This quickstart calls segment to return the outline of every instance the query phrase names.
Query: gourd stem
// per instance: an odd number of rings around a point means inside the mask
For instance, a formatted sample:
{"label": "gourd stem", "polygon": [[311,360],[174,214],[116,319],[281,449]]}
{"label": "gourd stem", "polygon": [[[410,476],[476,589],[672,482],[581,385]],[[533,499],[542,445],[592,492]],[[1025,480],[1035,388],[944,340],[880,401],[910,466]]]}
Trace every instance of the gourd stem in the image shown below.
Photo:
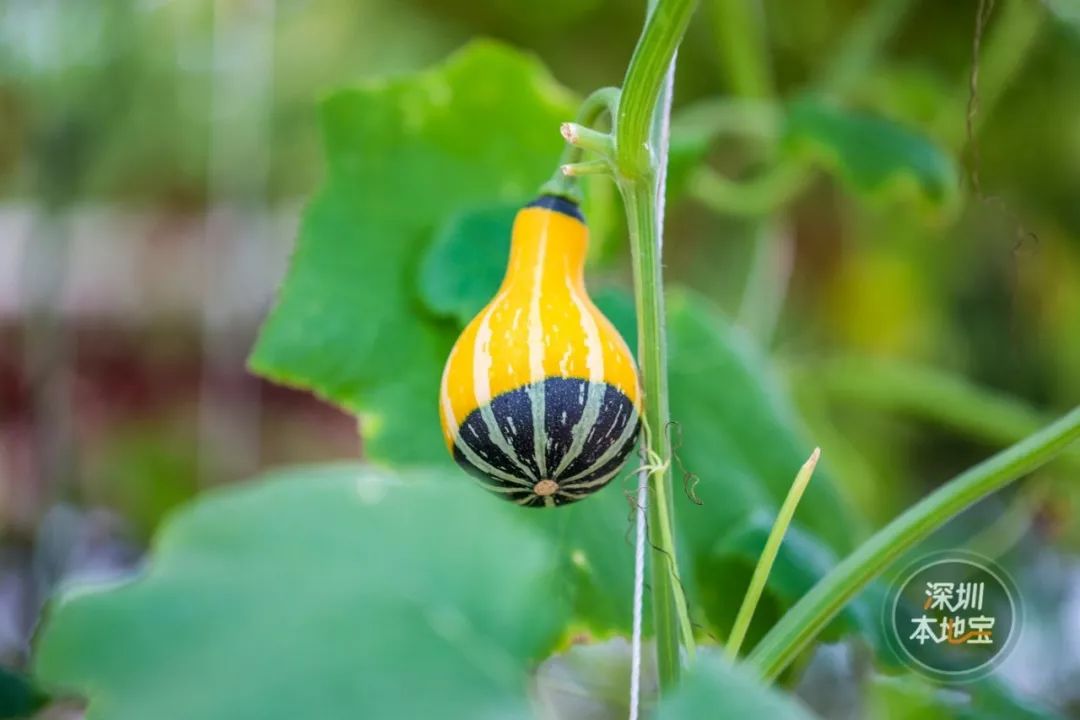
{"label": "gourd stem", "polygon": [[[554,174],[541,188],[541,193],[561,196],[580,203],[582,198],[576,175],[566,173],[563,168],[569,165],[577,165],[581,160],[585,148],[568,142],[565,146]],[[620,90],[614,87],[605,87],[592,92],[583,102],[578,111],[574,124],[587,128],[593,128],[606,112],[614,120],[619,100]]]}

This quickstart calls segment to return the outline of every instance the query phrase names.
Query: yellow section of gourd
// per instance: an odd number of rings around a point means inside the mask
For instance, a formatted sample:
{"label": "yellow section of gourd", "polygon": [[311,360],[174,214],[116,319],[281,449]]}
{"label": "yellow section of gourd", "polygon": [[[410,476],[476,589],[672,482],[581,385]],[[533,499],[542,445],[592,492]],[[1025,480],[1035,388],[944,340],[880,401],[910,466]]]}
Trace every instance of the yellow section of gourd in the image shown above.
{"label": "yellow section of gourd", "polygon": [[634,359],[620,334],[588,297],[584,283],[584,269],[589,233],[585,223],[558,211],[537,207],[523,208],[515,218],[508,269],[497,295],[464,329],[451,352],[443,374],[440,412],[446,445],[452,448],[457,428],[483,401],[549,377],[577,378],[607,383],[621,390],[640,410],[640,394]]}

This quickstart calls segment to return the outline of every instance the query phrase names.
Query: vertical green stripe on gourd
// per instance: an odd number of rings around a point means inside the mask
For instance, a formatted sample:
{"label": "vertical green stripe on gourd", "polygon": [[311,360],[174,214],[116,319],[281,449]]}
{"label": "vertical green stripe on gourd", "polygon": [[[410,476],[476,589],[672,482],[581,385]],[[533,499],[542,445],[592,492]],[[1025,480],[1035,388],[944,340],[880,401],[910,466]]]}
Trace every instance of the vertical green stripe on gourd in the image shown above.
{"label": "vertical green stripe on gourd", "polygon": [[570,477],[562,480],[565,485],[586,477],[590,474],[613,460],[638,429],[638,411],[631,406],[630,416],[617,441],[611,444],[592,465]]}
{"label": "vertical green stripe on gourd", "polygon": [[527,480],[517,477],[492,465],[479,456],[468,443],[466,439],[462,436],[464,424],[459,429],[454,442],[455,446],[470,464],[485,474],[493,478],[497,478],[513,485],[519,485],[525,488],[529,488],[530,484]]}
{"label": "vertical green stripe on gourd", "polygon": [[572,429],[573,441],[553,475],[559,476],[574,461],[579,457],[589,434],[597,422],[602,404],[602,398],[607,386],[589,382],[582,385],[582,392],[586,393],[586,403],[582,415]]}
{"label": "vertical green stripe on gourd", "polygon": [[545,409],[546,397],[546,381],[541,381],[530,384],[526,390],[532,410],[534,449],[534,455],[539,473],[539,479],[544,479],[548,477],[546,462],[547,438]]}
{"label": "vertical green stripe on gourd", "polygon": [[534,477],[533,472],[520,458],[512,445],[507,439],[494,415],[490,403],[479,408],[484,423],[488,430],[489,437],[499,450],[523,473],[524,477],[536,480],[542,479],[542,477]]}

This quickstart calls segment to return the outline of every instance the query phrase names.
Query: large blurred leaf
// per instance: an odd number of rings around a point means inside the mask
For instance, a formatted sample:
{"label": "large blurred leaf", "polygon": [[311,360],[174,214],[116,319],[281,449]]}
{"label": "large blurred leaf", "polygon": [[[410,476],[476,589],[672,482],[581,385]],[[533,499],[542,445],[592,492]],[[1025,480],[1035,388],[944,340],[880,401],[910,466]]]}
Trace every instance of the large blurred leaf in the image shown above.
{"label": "large blurred leaf", "polygon": [[704,717],[713,720],[744,720],[748,718],[759,718],[771,720],[812,720],[815,716],[795,700],[765,685],[746,668],[732,665],[712,653],[702,653],[674,693],[661,699],[656,720],[697,720]]}
{"label": "large blurred leaf", "polygon": [[212,720],[321,718],[510,718],[527,716],[527,667],[549,649],[565,615],[557,592],[551,592],[553,556],[544,537],[516,521],[522,510],[441,477],[399,479],[361,466],[335,466],[283,473],[262,485],[211,495],[166,524],[148,573],[132,583],[105,590],[71,593],[54,606],[37,645],[36,672],[47,688],[88,695],[93,720]]}
{"label": "large blurred leaf", "polygon": [[362,416],[366,454],[373,458],[403,462],[445,460],[435,402],[442,365],[454,338],[454,326],[429,319],[417,306],[415,284],[421,253],[435,229],[454,213],[468,207],[527,200],[554,167],[562,144],[557,125],[573,114],[572,97],[553,82],[536,61],[498,44],[477,41],[435,70],[332,95],[322,107],[328,162],[328,180],[307,211],[291,267],[274,310],[263,329],[251,359],[253,370],[275,381],[306,388]]}
{"label": "large blurred leaf", "polygon": [[853,191],[870,196],[892,195],[913,196],[926,204],[939,207],[949,203],[957,190],[957,171],[951,159],[927,138],[883,118],[842,109],[808,96],[792,104],[786,117],[782,146],[789,155],[819,164],[839,176]]}
{"label": "large blurred leaf", "polygon": [[[676,451],[675,500],[680,538],[684,549],[684,578],[704,616],[697,619],[722,635],[728,633],[756,561],[752,548],[723,544],[751,522],[769,527],[795,476],[811,450],[787,396],[775,377],[771,363],[748,334],[733,326],[703,298],[686,290],[669,295],[670,391]],[[862,525],[838,491],[824,463],[817,470],[802,499],[796,517],[798,538],[815,547],[813,568],[805,565],[806,558],[782,560],[769,578],[769,593],[762,599],[749,640],[759,635],[754,628],[766,627],[797,599],[799,590],[808,586],[830,567],[833,553],[846,554],[860,533]],[[678,482],[687,472],[696,474],[700,482]],[[691,503],[689,495],[698,497],[700,504]],[[787,558],[791,545],[781,553]]]}
{"label": "large blurred leaf", "polygon": [[424,303],[435,313],[451,317],[463,328],[495,295],[506,271],[513,221],[521,206],[516,203],[487,208],[460,212],[448,220],[439,231],[421,262],[419,278],[419,294]]}
{"label": "large blurred leaf", "polygon": [[[670,351],[670,387],[674,440],[682,467],[701,478],[695,490],[703,503],[699,506],[680,501],[680,522],[697,547],[711,551],[717,540],[737,523],[746,521],[757,508],[777,509],[813,446],[807,441],[787,395],[777,381],[770,362],[750,336],[728,322],[707,300],[687,290],[669,293],[668,328]],[[858,533],[858,522],[838,493],[825,467],[819,467],[799,506],[797,521],[837,551],[847,551]]]}
{"label": "large blurred leaf", "polygon": [[0,666],[0,719],[10,719],[27,717],[44,705],[47,699],[27,679],[11,670]]}
{"label": "large blurred leaf", "polygon": [[[418,293],[425,306],[435,314],[452,318],[460,327],[464,327],[495,295],[506,272],[511,242],[512,226],[521,204],[499,204],[480,208],[469,208],[454,214],[442,224],[421,260],[418,281]],[[611,198],[594,184],[588,189],[583,208],[591,234],[589,254],[594,257],[598,251],[596,236],[605,234],[603,228],[612,223],[608,218]],[[601,305],[611,297],[602,290],[600,294],[593,294],[593,299]],[[632,337],[625,326],[619,328],[628,342]],[[633,330],[634,317],[629,317],[629,330]],[[633,311],[632,298],[628,307]],[[597,224],[602,228],[597,234]]]}

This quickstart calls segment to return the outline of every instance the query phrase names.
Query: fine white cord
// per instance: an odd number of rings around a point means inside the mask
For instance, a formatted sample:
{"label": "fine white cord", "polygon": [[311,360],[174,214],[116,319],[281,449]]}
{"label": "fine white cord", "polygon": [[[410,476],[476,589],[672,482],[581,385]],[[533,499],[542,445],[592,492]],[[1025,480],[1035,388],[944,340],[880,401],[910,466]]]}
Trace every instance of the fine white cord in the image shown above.
{"label": "fine white cord", "polygon": [[646,528],[646,509],[648,501],[648,483],[650,474],[645,467],[638,472],[638,484],[636,501],[635,554],[635,577],[633,597],[632,644],[629,720],[638,720],[640,699],[640,693],[643,599]]}

